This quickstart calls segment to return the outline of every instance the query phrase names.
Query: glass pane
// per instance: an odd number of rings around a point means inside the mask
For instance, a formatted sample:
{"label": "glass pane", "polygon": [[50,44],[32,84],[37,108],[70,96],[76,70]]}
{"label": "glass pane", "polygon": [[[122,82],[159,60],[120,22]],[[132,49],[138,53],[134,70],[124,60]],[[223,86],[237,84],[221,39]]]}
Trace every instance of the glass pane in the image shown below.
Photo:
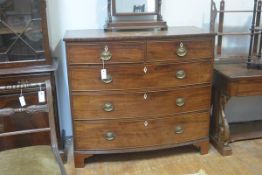
{"label": "glass pane", "polygon": [[8,53],[9,48],[13,45],[17,38],[18,38],[16,34],[8,28],[1,24],[0,27],[1,27],[0,30],[0,62],[5,62],[9,60],[8,57],[7,53]]}
{"label": "glass pane", "polygon": [[40,20],[33,20],[27,27],[24,32],[21,36],[23,39],[25,41],[37,51],[43,51],[43,44],[42,42],[43,38],[41,22]]}
{"label": "glass pane", "polygon": [[1,19],[0,24],[0,62],[15,61],[35,60],[40,59],[44,59],[44,50],[43,41],[42,28],[40,14],[40,0],[0,0],[0,15]]}
{"label": "glass pane", "polygon": [[31,22],[27,27],[24,32],[21,36],[22,40],[26,43],[29,48],[30,46],[32,51],[33,50],[34,51],[36,56],[35,59],[44,59],[44,54],[43,37],[42,28],[41,24],[41,20],[37,19],[35,19],[31,21]]}
{"label": "glass pane", "polygon": [[24,42],[24,41],[19,38],[15,43],[12,48],[8,53],[9,61],[21,61],[30,60],[34,60],[36,59],[36,55],[33,49],[27,45],[28,44]]}

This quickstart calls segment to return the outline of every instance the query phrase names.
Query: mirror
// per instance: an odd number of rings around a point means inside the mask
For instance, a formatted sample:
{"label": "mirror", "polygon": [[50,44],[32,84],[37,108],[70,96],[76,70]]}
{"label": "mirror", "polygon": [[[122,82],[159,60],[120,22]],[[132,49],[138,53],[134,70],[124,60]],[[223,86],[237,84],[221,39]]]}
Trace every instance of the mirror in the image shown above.
{"label": "mirror", "polygon": [[155,14],[156,12],[156,0],[120,0],[115,0],[115,16],[123,14],[131,14],[136,15],[136,14],[140,15],[141,13],[146,14]]}
{"label": "mirror", "polygon": [[137,30],[154,29],[167,30],[167,25],[165,21],[163,21],[161,13],[161,8],[162,0],[108,0],[108,7],[107,5],[108,12],[108,16],[105,27],[103,28],[107,31],[120,30]]}

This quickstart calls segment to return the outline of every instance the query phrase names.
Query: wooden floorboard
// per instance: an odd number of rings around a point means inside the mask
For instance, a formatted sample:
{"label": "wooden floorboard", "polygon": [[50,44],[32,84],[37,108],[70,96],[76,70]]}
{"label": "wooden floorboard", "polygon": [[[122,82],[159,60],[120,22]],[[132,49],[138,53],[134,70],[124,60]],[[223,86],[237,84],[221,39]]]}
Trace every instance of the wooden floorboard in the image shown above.
{"label": "wooden floorboard", "polygon": [[73,169],[74,165],[72,160],[72,148],[69,157],[69,162],[65,165],[70,175],[181,175],[197,173],[201,168],[209,175],[262,175],[262,139],[258,139],[256,140],[251,140],[232,143],[231,145],[233,149],[233,155],[226,157],[221,156],[212,146],[209,154],[201,156],[194,148],[190,146],[166,150],[149,152],[128,154],[108,155],[101,155],[90,158],[86,163],[85,168],[79,169]]}

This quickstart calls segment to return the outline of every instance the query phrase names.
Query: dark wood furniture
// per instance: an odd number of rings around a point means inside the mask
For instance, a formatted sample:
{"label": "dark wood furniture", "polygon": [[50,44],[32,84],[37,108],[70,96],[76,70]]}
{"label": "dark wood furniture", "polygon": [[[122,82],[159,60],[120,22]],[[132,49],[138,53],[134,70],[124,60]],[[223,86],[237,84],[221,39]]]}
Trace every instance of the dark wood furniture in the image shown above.
{"label": "dark wood furniture", "polygon": [[52,59],[50,55],[49,46],[47,26],[46,13],[46,0],[25,0],[21,1],[15,0],[6,0],[0,3],[0,13],[1,17],[0,26],[0,68],[21,67],[25,67],[31,65],[48,65],[52,64]]}
{"label": "dark wood furniture", "polygon": [[165,21],[164,22],[161,14],[161,10],[162,0],[149,0],[145,1],[145,0],[136,1],[128,0],[124,2],[120,0],[108,0],[108,17],[104,28],[106,31],[119,30],[131,30],[136,29],[134,30],[143,29],[156,29],[167,30],[167,25]]}
{"label": "dark wood furniture", "polygon": [[[251,56],[256,55],[259,50],[258,45],[260,32],[255,31],[247,32],[224,32],[224,19],[225,13],[253,13],[253,10],[225,10],[225,1],[221,0],[219,11],[216,7],[216,4],[212,0],[211,7],[211,31],[215,31],[217,13],[219,14],[218,23],[218,27],[217,52],[215,56],[217,60],[215,64],[213,94],[213,116],[211,122],[211,129],[210,133],[211,141],[220,153],[225,156],[233,154],[230,145],[230,143],[235,141],[248,139],[261,138],[262,136],[262,121],[235,123],[229,123],[226,115],[225,114],[225,107],[228,101],[231,97],[250,96],[262,95],[262,71],[258,70],[248,69],[246,62],[251,63]],[[228,36],[241,36],[244,35],[255,35],[251,38],[252,42],[250,50],[253,53],[248,53],[239,55],[235,54],[231,56],[223,55],[222,49],[223,37]],[[262,0],[256,1],[257,5],[257,13],[254,14],[258,20],[252,25],[259,29]],[[238,51],[241,49],[235,49]]]}
{"label": "dark wood furniture", "polygon": [[[98,30],[68,31],[65,37],[67,51],[68,75],[70,86],[72,118],[74,131],[74,154],[76,167],[84,167],[84,159],[96,154],[122,153],[127,152],[154,150],[192,144],[200,147],[201,154],[208,154],[209,144],[209,117],[211,94],[211,87],[213,67],[213,57],[214,35],[209,33],[203,32],[197,28],[190,27],[171,28],[167,31],[116,32],[106,32]],[[107,69],[107,76],[104,80],[100,78],[100,71],[103,67]]]}
{"label": "dark wood furniture", "polygon": [[229,124],[226,117],[225,112],[225,106],[228,101],[231,97],[240,96],[251,96],[262,95],[262,71],[253,69],[246,69],[246,65],[244,64],[219,64],[215,66],[214,81],[214,98],[213,105],[214,107],[211,131],[211,137],[213,142],[215,146],[222,155],[232,155],[232,150],[229,144],[234,141],[256,138],[262,138],[262,122],[253,122],[234,124]]}
{"label": "dark wood furniture", "polygon": [[[51,82],[53,94],[56,94],[54,75],[55,70],[57,69],[57,65],[55,63],[54,65],[38,66],[32,66],[20,68],[8,68],[0,70],[0,86],[10,86],[15,84],[19,84],[21,85],[25,84],[38,82],[43,81],[50,80]],[[43,127],[48,124],[48,115],[44,113],[40,114],[41,117],[35,118],[29,118],[25,112],[21,114],[14,114],[14,118],[4,118],[0,119],[0,132],[15,131],[21,129]],[[25,136],[4,138],[0,138],[0,150],[2,150],[24,146],[35,145],[41,143],[49,144],[49,135],[46,133],[37,133],[38,137],[34,140],[31,139],[29,135]],[[21,92],[21,90],[11,90],[13,91],[0,90],[0,95],[1,99],[0,104],[0,108],[12,107],[15,108],[21,107],[19,101],[17,97]],[[57,126],[57,132],[59,140],[59,146],[62,150],[62,143],[60,137],[59,123],[57,115],[56,106],[56,98],[54,98],[55,117],[55,121]],[[26,102],[28,105],[33,104],[36,100],[32,95],[32,94],[23,89],[23,93],[26,98]],[[18,119],[17,116],[21,116]],[[37,88],[40,90],[40,87]]]}
{"label": "dark wood furniture", "polygon": [[[37,133],[49,133],[50,137],[49,146],[43,146],[44,144],[40,144],[41,146],[35,146],[19,148],[9,150],[0,152],[0,169],[1,173],[6,174],[18,174],[22,175],[35,174],[65,175],[66,174],[58,149],[55,121],[54,118],[54,114],[52,89],[51,85],[50,80],[43,82],[32,83],[26,84],[19,84],[21,85],[14,84],[11,86],[0,86],[0,89],[6,91],[15,90],[19,90],[22,88],[30,94],[31,99],[37,98],[38,94],[38,88],[42,85],[42,91],[45,92],[43,96],[45,96],[46,102],[41,103],[33,101],[33,105],[21,108],[11,108],[13,107],[0,108],[0,118],[13,118],[15,113],[26,113],[28,118],[33,119],[31,118],[42,119],[42,113],[46,113],[48,116],[48,120],[47,126],[41,128],[37,128],[23,129],[15,131],[9,131],[0,133],[0,138],[7,138],[15,136],[21,138],[25,135],[30,136],[31,140],[37,140]],[[15,117],[19,118],[22,116],[17,116]],[[19,95],[16,96],[18,99]]]}
{"label": "dark wood furniture", "polygon": [[[21,1],[17,0],[7,0],[0,3],[0,14],[1,18],[0,25],[0,86],[4,86],[16,84],[22,84],[20,85],[36,82],[50,80],[54,96],[55,119],[60,149],[62,149],[62,144],[60,136],[59,122],[56,107],[56,95],[54,73],[57,67],[56,63],[52,60],[49,49],[49,45],[46,15],[46,0],[25,0]],[[15,131],[21,129],[40,127],[45,127],[48,122],[48,115],[44,113],[37,119],[33,118],[29,119],[25,113],[21,114],[17,114],[12,118],[6,118],[0,119],[0,132]],[[27,146],[49,142],[49,135],[45,133],[37,133],[38,139],[31,141],[29,136],[2,138],[0,140],[0,150],[4,150],[21,146]],[[11,107],[16,108],[20,106],[17,94],[20,94],[20,90],[16,91],[10,91],[0,90],[0,96],[4,99],[0,101],[0,108]],[[25,91],[24,93],[27,98],[27,103],[30,104],[36,100],[31,95]],[[16,119],[16,115],[20,115],[20,119]]]}

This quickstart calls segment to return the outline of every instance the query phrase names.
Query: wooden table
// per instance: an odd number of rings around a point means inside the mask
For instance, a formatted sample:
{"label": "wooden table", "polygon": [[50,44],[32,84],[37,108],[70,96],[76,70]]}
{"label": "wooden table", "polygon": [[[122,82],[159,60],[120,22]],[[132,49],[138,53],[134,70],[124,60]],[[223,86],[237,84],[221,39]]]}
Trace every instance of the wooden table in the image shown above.
{"label": "wooden table", "polygon": [[227,120],[227,116],[225,114],[225,106],[228,101],[231,97],[252,96],[262,95],[262,71],[254,69],[247,69],[245,64],[216,64],[214,74],[213,99],[213,115],[211,121],[211,140],[219,152],[224,156],[232,154],[232,150],[229,144],[234,141],[241,140],[258,138],[262,138],[262,121],[254,122],[249,122],[238,124],[229,124]]}

